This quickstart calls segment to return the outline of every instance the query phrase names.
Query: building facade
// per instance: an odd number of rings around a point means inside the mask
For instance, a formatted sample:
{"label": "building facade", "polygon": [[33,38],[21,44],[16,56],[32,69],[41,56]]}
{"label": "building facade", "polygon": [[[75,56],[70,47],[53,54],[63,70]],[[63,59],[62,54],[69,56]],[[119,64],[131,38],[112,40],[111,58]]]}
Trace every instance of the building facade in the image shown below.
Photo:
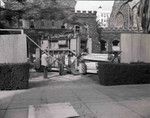
{"label": "building facade", "polygon": [[102,28],[101,30],[101,34],[100,34],[101,36],[99,42],[100,40],[100,47],[101,53],[105,53],[113,51],[120,51],[120,45],[121,41],[120,43],[121,34],[124,33],[135,33],[138,31],[133,29],[132,30],[116,28]]}
{"label": "building facade", "polygon": [[120,12],[119,9],[124,2],[125,1],[115,1],[114,3],[110,17],[109,23],[111,28],[117,28],[126,29],[130,29],[132,25],[132,21],[130,19],[131,13],[132,15],[132,10],[129,5],[130,4],[126,4],[121,10]]}
{"label": "building facade", "polygon": [[125,2],[123,1],[115,1],[113,7],[112,11],[110,15],[109,23],[109,27],[107,28],[101,28],[100,27],[99,32],[100,37],[99,35],[100,48],[101,47],[100,49],[102,53],[114,51],[119,51],[120,49],[120,43],[121,33],[137,33],[138,31],[137,27],[132,27],[134,26],[131,17],[133,13],[133,12],[129,4],[127,4],[122,8],[120,12],[119,11],[120,6]]}
{"label": "building facade", "polygon": [[92,52],[95,53],[99,53],[100,51],[100,47],[98,39],[97,25],[96,20],[96,11],[89,11],[87,12],[83,11],[79,11],[81,12],[77,11],[79,12],[75,13],[77,18],[79,18],[79,19],[78,21],[82,24],[87,27],[88,33],[88,37],[92,39]]}
{"label": "building facade", "polygon": [[111,11],[101,11],[101,9],[98,9],[97,14],[97,22],[101,28],[102,27],[105,28],[109,26],[109,22]]}

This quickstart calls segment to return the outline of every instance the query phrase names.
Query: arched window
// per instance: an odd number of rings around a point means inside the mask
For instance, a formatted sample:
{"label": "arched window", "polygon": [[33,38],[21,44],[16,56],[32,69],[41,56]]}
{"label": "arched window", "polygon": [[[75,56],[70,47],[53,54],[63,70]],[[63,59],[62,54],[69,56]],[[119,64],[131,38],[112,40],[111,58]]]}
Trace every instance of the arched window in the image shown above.
{"label": "arched window", "polygon": [[30,28],[35,28],[34,25],[34,19],[31,19],[30,22]]}
{"label": "arched window", "polygon": [[116,16],[116,24],[117,28],[124,28],[124,22],[125,24],[124,17],[124,16],[122,12],[119,12]]}
{"label": "arched window", "polygon": [[21,19],[19,19],[19,28],[22,28],[23,26],[23,20]]}
{"label": "arched window", "polygon": [[41,27],[44,27],[44,19],[42,19],[41,22]]}
{"label": "arched window", "polygon": [[115,39],[112,43],[112,50],[117,51],[121,50],[120,49],[120,41],[116,40]]}
{"label": "arched window", "polygon": [[56,22],[52,21],[52,27],[55,27],[55,23]]}
{"label": "arched window", "polygon": [[107,49],[106,45],[106,41],[102,40],[100,41],[101,47],[101,51],[106,51],[106,47]]}
{"label": "arched window", "polygon": [[114,46],[118,46],[118,45],[120,42],[121,41],[115,40],[112,42],[113,47]]}

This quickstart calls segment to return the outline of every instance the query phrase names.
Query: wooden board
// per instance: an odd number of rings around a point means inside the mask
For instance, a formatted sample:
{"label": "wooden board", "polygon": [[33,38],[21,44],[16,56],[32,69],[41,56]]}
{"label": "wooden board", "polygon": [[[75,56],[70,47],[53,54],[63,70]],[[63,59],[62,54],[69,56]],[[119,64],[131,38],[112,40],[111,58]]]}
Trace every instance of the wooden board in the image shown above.
{"label": "wooden board", "polygon": [[98,73],[98,70],[87,70],[87,73],[91,73],[96,74]]}
{"label": "wooden board", "polygon": [[103,61],[109,61],[108,58],[108,54],[97,54],[94,53],[84,56],[83,57],[84,60],[87,61],[92,61],[96,62]]}
{"label": "wooden board", "polygon": [[75,118],[79,117],[79,115],[74,109],[71,105],[71,104],[67,102],[65,103],[56,103],[50,104],[34,105],[30,105],[29,107],[28,118]]}
{"label": "wooden board", "polygon": [[97,70],[98,64],[98,62],[85,62],[86,66],[87,66],[87,70]]}

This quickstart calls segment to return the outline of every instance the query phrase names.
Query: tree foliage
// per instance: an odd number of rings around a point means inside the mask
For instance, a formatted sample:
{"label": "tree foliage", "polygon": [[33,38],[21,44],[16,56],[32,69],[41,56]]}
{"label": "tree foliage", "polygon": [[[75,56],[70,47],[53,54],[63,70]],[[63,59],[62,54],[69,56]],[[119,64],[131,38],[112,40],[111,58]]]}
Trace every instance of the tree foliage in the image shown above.
{"label": "tree foliage", "polygon": [[1,21],[1,23],[6,25],[4,27],[11,25],[15,18],[16,19],[22,19],[20,18],[27,19],[41,19],[58,20],[63,20],[65,22],[75,23],[76,22],[76,18],[74,13],[73,8],[72,8],[66,4],[63,4],[62,0],[36,0],[33,2],[26,2],[26,0],[12,0],[14,1],[9,2],[11,1],[6,2],[6,8],[0,8],[1,15],[0,13]]}

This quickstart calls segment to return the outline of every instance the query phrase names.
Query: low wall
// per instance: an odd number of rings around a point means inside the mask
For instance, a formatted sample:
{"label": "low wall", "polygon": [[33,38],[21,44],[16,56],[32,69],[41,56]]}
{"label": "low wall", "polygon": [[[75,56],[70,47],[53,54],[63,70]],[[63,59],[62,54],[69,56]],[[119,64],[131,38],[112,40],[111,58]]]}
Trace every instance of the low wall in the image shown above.
{"label": "low wall", "polygon": [[30,65],[27,63],[22,63],[18,64],[0,64],[0,90],[8,90],[23,89],[27,89],[29,84],[28,79],[29,81],[29,69]]}
{"label": "low wall", "polygon": [[22,35],[16,34],[18,35],[14,34],[16,35],[0,35],[0,63],[22,63],[27,62],[27,48],[26,35],[20,34]]}
{"label": "low wall", "polygon": [[125,63],[138,62],[143,62],[150,63],[150,34],[121,34],[121,52],[122,50],[121,57],[121,63]]}
{"label": "low wall", "polygon": [[113,63],[99,63],[98,66],[98,70],[99,80],[100,84],[105,85],[114,85],[131,84],[141,84],[150,83],[150,64],[142,63],[137,64],[139,63],[133,64],[129,64]]}

